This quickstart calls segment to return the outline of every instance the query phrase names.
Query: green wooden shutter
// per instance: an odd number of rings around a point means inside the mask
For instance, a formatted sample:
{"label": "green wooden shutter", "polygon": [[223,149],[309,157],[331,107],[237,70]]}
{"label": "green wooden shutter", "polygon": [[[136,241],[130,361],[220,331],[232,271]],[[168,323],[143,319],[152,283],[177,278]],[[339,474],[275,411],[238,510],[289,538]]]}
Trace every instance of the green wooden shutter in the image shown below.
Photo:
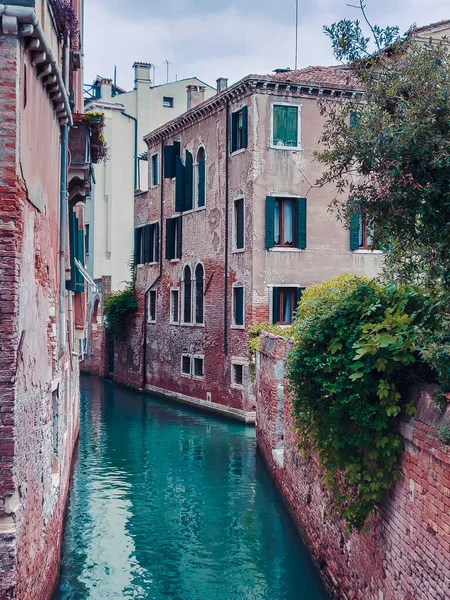
{"label": "green wooden shutter", "polygon": [[186,151],[185,170],[185,184],[184,203],[183,210],[187,211],[192,209],[193,203],[193,159],[192,154],[188,151]]}
{"label": "green wooden shutter", "polygon": [[176,157],[180,157],[181,155],[181,142],[177,141],[175,141],[173,142],[174,154],[176,160]]}
{"label": "green wooden shutter", "polygon": [[174,242],[174,234],[173,227],[174,219],[166,219],[166,259],[170,260],[174,258],[173,254]]}
{"label": "green wooden shutter", "polygon": [[206,173],[205,174],[206,166],[206,159],[205,154],[203,151],[198,167],[199,171],[198,192],[198,206],[201,207],[205,205],[205,191],[206,177],[205,179]]}
{"label": "green wooden shutter", "polygon": [[146,263],[152,262],[153,258],[152,253],[152,245],[153,229],[151,225],[145,225],[143,234],[144,238],[144,242],[143,246],[144,252],[143,251],[144,257],[143,262]]}
{"label": "green wooden shutter", "polygon": [[176,258],[181,258],[182,256],[182,217],[180,216],[176,219],[178,219],[177,234],[177,247]]}
{"label": "green wooden shutter", "polygon": [[243,125],[242,142],[242,148],[247,148],[248,142],[248,108],[249,107],[245,106],[242,109],[242,121]]}
{"label": "green wooden shutter", "polygon": [[[74,255],[83,266],[84,264],[84,231],[81,229],[79,229],[79,222],[77,217],[75,215],[76,231],[76,238],[75,251]],[[84,284],[84,279],[78,267],[74,263],[74,271],[75,281],[74,292],[84,292],[85,287]]]}
{"label": "green wooden shutter", "polygon": [[74,291],[75,285],[74,265],[75,249],[75,240],[76,236],[75,227],[75,214],[70,206],[69,208],[69,249],[70,259],[71,275],[71,279],[66,282],[66,289]]}
{"label": "green wooden shutter", "polygon": [[307,217],[306,198],[296,198],[296,226],[295,237],[296,247],[302,249],[306,249],[307,235]]}
{"label": "green wooden shutter", "polygon": [[176,159],[176,182],[175,205],[175,211],[180,213],[183,209],[185,189],[185,168],[179,155]]}
{"label": "green wooden shutter", "polygon": [[153,233],[155,241],[154,248],[155,248],[155,252],[154,261],[157,262],[159,261],[159,224],[158,222],[154,224],[153,229]]}
{"label": "green wooden shutter", "polygon": [[138,249],[138,230],[136,227],[134,230],[134,264],[137,265],[138,263],[138,256],[139,258]]}
{"label": "green wooden shutter", "polygon": [[237,114],[235,113],[231,113],[230,120],[230,151],[231,153],[237,150]]}
{"label": "green wooden shutter", "polygon": [[285,146],[294,147],[298,146],[298,106],[285,106]]}
{"label": "green wooden shutter", "polygon": [[273,108],[273,145],[285,145],[285,121],[284,106],[274,105]]}
{"label": "green wooden shutter", "polygon": [[266,248],[270,248],[274,247],[274,218],[275,198],[271,196],[267,196],[266,199]]}
{"label": "green wooden shutter", "polygon": [[350,223],[350,250],[353,251],[358,250],[360,246],[359,233],[360,235],[360,214],[356,213],[351,216]]}
{"label": "green wooden shutter", "polygon": [[174,145],[164,146],[164,154],[163,158],[164,164],[164,178],[173,178],[175,175],[175,156]]}
{"label": "green wooden shutter", "polygon": [[273,310],[272,319],[272,323],[275,324],[279,322],[279,313],[280,303],[279,292],[279,288],[275,287],[273,289],[273,293],[272,312]]}

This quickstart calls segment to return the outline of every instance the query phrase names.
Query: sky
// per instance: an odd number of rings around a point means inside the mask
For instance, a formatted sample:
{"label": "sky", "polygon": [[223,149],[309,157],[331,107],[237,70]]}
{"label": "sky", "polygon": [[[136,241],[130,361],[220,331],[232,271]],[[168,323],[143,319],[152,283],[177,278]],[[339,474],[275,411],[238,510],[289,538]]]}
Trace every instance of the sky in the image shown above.
{"label": "sky", "polygon": [[[132,89],[134,76],[132,66],[135,61],[151,62],[156,68],[155,85],[166,83],[167,69],[165,61],[169,61],[169,81],[195,76],[213,86],[218,77],[227,77],[230,84],[251,73],[266,74],[277,68],[294,67],[295,55],[295,0],[85,0],[85,81],[90,84],[97,75],[111,78],[117,66],[117,84],[126,89]],[[360,12],[346,4],[358,4],[357,0],[304,0],[299,0],[299,66],[335,64],[328,39],[322,31],[323,27],[343,18],[360,19]],[[415,23],[419,26],[450,18],[450,6],[448,0],[366,0],[367,13],[372,23],[382,25],[398,25],[402,33]]]}

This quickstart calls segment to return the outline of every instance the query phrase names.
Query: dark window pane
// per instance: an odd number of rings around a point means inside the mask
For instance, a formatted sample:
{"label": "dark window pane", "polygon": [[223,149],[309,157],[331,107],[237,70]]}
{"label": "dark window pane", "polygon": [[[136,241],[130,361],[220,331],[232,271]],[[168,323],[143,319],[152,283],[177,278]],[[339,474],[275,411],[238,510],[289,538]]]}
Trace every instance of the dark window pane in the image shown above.
{"label": "dark window pane", "polygon": [[179,320],[179,294],[178,290],[172,290],[171,293],[171,318],[173,322],[177,323]]}
{"label": "dark window pane", "polygon": [[195,270],[195,281],[196,299],[195,303],[196,307],[195,322],[199,324],[203,323],[204,317],[204,271],[202,265],[198,264]]}
{"label": "dark window pane", "polygon": [[192,323],[192,281],[191,270],[189,266],[186,266],[184,270],[184,279],[183,283],[184,289],[184,295],[183,318],[184,323]]}
{"label": "dark window pane", "polygon": [[182,358],[182,373],[185,374],[191,374],[191,358],[192,357],[183,355]]}
{"label": "dark window pane", "polygon": [[244,249],[244,199],[239,199],[235,201],[235,249]]}
{"label": "dark window pane", "polygon": [[173,108],[174,104],[174,98],[172,97],[163,97],[163,107],[169,108]]}
{"label": "dark window pane", "polygon": [[149,292],[149,320],[151,321],[155,321],[156,319],[156,290],[153,290]]}
{"label": "dark window pane", "polygon": [[158,168],[159,170],[158,160],[158,156],[157,154],[152,156],[152,185],[154,186],[158,185],[159,181],[159,175]]}
{"label": "dark window pane", "polygon": [[244,287],[234,287],[233,290],[234,294],[233,295],[233,319],[235,325],[244,325]]}
{"label": "dark window pane", "polygon": [[204,375],[204,359],[202,358],[195,357],[194,360],[194,375],[197,377],[203,377]]}
{"label": "dark window pane", "polygon": [[233,382],[238,385],[242,385],[243,383],[243,365],[234,364],[233,367]]}

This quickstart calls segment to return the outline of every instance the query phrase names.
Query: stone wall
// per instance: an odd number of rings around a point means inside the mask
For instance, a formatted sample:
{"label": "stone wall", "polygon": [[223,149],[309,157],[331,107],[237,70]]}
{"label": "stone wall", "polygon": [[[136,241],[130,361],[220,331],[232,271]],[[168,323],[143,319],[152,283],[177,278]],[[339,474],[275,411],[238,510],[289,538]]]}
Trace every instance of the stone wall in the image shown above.
{"label": "stone wall", "polygon": [[306,458],[300,454],[291,416],[291,402],[284,377],[285,360],[292,346],[290,341],[268,334],[263,339],[260,353],[257,357],[257,442],[276,484],[296,524],[322,573],[324,580],[336,599],[346,600],[447,600],[450,596],[450,448],[437,438],[435,430],[450,419],[450,406],[442,416],[435,409],[430,393],[436,389],[431,386],[418,387],[413,392],[417,411],[415,417],[401,422],[400,431],[405,441],[405,451],[402,457],[403,478],[393,486],[384,503],[369,522],[369,533],[347,533],[343,522],[330,517],[327,510],[327,496],[315,455]]}

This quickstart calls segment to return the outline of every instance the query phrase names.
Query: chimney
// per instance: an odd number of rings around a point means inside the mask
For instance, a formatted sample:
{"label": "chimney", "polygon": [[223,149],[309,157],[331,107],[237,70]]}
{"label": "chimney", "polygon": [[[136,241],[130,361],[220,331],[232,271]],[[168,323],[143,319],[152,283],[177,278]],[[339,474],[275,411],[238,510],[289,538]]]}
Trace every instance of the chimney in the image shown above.
{"label": "chimney", "polygon": [[197,106],[203,102],[206,89],[207,88],[199,86],[193,85],[189,85],[186,87],[187,93],[187,110],[188,110]]}
{"label": "chimney", "polygon": [[217,89],[217,93],[220,93],[224,91],[228,88],[228,79],[222,77],[217,79],[216,84]]}
{"label": "chimney", "polygon": [[105,78],[101,78],[98,82],[100,89],[100,98],[105,100],[107,101],[111,100],[112,96],[112,80],[110,79]]}
{"label": "chimney", "polygon": [[152,65],[150,63],[138,62],[134,62],[133,66],[135,77],[134,85],[135,83],[135,90],[140,84],[147,86],[145,87],[150,87],[151,83],[150,70]]}

